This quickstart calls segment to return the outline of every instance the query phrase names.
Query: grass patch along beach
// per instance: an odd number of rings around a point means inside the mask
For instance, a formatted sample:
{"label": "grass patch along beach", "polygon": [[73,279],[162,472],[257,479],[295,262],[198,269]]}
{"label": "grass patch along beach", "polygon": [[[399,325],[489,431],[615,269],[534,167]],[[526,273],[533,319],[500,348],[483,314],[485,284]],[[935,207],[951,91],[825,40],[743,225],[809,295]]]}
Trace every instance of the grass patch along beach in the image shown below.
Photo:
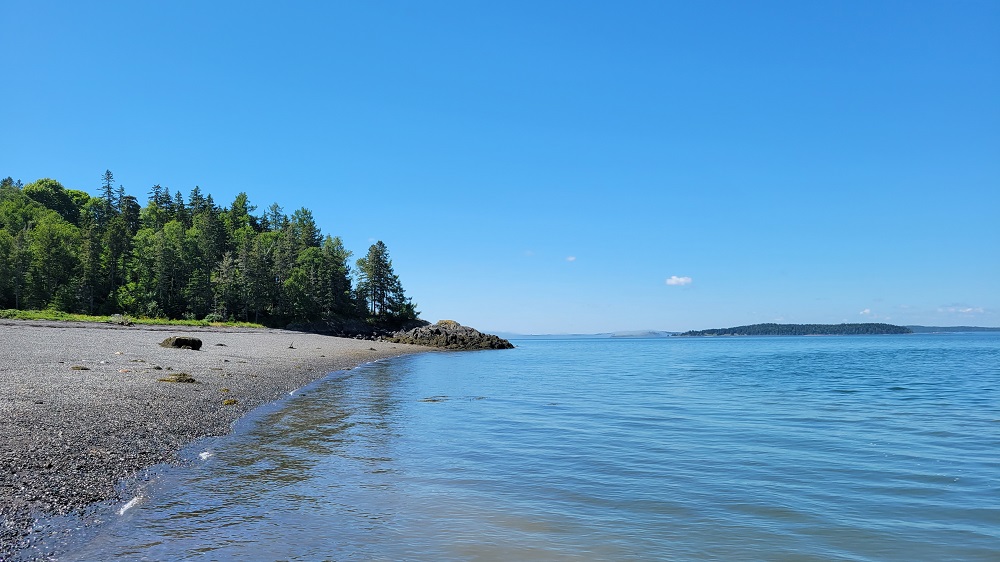
{"label": "grass patch along beach", "polygon": [[118,315],[108,316],[70,313],[56,310],[30,310],[4,309],[0,312],[0,319],[13,320],[40,320],[86,322],[135,325],[150,325],[227,328],[239,327],[252,328],[263,328],[264,326],[260,324],[245,322],[215,322],[207,320],[154,318],[140,317],[136,318]]}

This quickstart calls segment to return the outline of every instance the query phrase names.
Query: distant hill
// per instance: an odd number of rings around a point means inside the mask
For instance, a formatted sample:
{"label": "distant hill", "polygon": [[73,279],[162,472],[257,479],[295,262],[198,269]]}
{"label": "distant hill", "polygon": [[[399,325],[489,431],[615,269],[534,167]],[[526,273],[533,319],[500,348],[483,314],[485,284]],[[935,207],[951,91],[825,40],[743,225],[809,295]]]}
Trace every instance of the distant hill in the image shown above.
{"label": "distant hill", "polygon": [[905,334],[912,333],[911,328],[881,323],[829,324],[784,324],[767,323],[736,327],[685,332],[678,335],[692,337],[717,336],[754,336],[829,335],[864,335]]}
{"label": "distant hill", "polygon": [[985,327],[963,326],[950,326],[948,327],[911,325],[906,327],[915,333],[947,333],[970,332],[1000,332],[1000,327]]}

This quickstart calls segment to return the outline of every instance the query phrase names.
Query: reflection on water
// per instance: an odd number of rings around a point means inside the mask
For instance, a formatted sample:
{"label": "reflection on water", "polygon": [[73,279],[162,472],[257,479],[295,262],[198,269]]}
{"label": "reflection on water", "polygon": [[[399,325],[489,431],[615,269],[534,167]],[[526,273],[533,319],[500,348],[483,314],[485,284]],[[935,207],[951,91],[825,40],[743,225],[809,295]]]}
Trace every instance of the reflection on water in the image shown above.
{"label": "reflection on water", "polygon": [[303,559],[337,558],[370,559],[367,549],[380,541],[377,534],[388,532],[394,511],[391,504],[370,500],[373,489],[390,496],[397,483],[392,477],[398,406],[393,384],[407,372],[404,366],[375,363],[353,372],[336,373],[323,382],[298,393],[277,410],[258,417],[247,430],[234,437],[205,442],[216,450],[186,469],[169,471],[148,490],[149,500],[108,526],[97,539],[71,556],[83,560],[108,557],[143,557],[153,560],[196,558],[209,552],[212,558],[265,560],[286,558],[291,554]]}
{"label": "reflection on water", "polygon": [[[1000,560],[1000,511],[995,496],[1000,446],[1000,340],[995,335],[954,336],[547,341],[525,340],[513,351],[412,356],[336,374],[261,415],[234,436],[207,442],[191,453],[191,466],[165,472],[148,490],[144,501],[112,520],[95,539],[64,560],[126,559],[143,560],[716,560]],[[214,455],[198,458],[206,446]]]}

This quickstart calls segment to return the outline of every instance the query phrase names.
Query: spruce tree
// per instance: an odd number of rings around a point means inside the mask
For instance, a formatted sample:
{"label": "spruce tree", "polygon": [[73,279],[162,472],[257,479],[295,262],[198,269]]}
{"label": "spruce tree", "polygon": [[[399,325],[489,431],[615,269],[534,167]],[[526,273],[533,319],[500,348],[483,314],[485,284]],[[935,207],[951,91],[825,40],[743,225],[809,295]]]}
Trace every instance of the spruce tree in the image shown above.
{"label": "spruce tree", "polygon": [[403,321],[415,318],[417,313],[413,304],[406,296],[398,277],[394,272],[386,245],[382,241],[378,241],[370,247],[367,255],[357,261],[359,279],[357,290],[359,298],[363,299],[371,321],[377,323],[395,326]]}

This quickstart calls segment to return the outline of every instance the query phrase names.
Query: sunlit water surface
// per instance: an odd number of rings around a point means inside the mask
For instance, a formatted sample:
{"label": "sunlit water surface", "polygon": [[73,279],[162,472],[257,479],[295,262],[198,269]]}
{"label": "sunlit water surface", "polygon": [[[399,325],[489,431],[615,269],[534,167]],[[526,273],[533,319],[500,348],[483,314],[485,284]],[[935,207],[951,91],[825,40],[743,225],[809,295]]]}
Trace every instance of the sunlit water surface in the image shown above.
{"label": "sunlit water surface", "polygon": [[65,560],[1000,560],[1000,337],[996,334],[780,338],[520,340],[515,351],[426,354],[390,360],[339,373],[256,416],[231,437],[198,443],[187,466],[161,471],[131,509],[106,514],[109,521]]}

